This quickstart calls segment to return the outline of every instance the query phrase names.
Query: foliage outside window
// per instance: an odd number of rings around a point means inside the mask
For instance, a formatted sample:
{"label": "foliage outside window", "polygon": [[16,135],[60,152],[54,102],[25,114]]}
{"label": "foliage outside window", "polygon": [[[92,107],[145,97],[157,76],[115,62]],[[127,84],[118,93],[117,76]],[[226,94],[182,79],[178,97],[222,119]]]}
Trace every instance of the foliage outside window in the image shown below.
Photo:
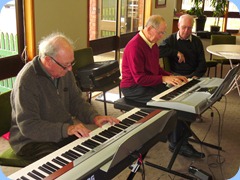
{"label": "foliage outside window", "polygon": [[196,15],[198,17],[203,16],[203,1],[201,0],[191,0],[193,4],[193,5],[190,10],[187,11],[188,14],[192,15]]}
{"label": "foliage outside window", "polygon": [[219,26],[220,16],[221,18],[224,14],[226,9],[227,1],[228,0],[211,0],[211,5],[214,9],[213,11],[213,15],[215,18],[214,24],[215,26]]}

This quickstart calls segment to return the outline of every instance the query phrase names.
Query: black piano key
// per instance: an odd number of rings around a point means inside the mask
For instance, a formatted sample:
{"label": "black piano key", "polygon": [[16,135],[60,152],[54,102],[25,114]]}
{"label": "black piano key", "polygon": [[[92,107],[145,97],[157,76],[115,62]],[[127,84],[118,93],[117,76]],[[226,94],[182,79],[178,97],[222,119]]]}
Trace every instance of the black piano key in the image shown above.
{"label": "black piano key", "polygon": [[139,111],[135,114],[141,115],[139,116],[145,117],[149,114],[143,111]]}
{"label": "black piano key", "polygon": [[122,124],[128,127],[131,126],[127,123],[123,121],[125,120],[123,120],[118,124]]}
{"label": "black piano key", "polygon": [[37,175],[42,178],[45,178],[46,176],[35,170],[34,170],[31,172]]}
{"label": "black piano key", "polygon": [[49,162],[45,163],[52,168],[56,170],[60,169],[60,168],[53,164]]}
{"label": "black piano key", "polygon": [[97,135],[96,135],[93,137],[91,138],[97,141],[102,143],[108,140],[104,138]]}
{"label": "black piano key", "polygon": [[50,165],[44,164],[41,166],[52,172],[55,172],[56,170],[49,166]]}
{"label": "black piano key", "polygon": [[75,158],[67,153],[68,152],[66,152],[62,154],[63,158],[64,156],[65,158],[71,160],[69,161],[73,161],[77,158]]}
{"label": "black piano key", "polygon": [[74,150],[69,150],[69,152],[77,156],[77,157],[81,157],[82,156],[78,153],[73,151]]}
{"label": "black piano key", "polygon": [[66,153],[76,159],[79,157],[80,156],[78,156],[69,150],[66,152]]}
{"label": "black piano key", "polygon": [[103,132],[108,134],[112,136],[112,137],[115,136],[115,133],[110,131],[106,129],[106,130],[103,131]]}
{"label": "black piano key", "polygon": [[109,132],[115,135],[119,133],[117,132],[112,129],[109,128],[108,127],[107,132]]}
{"label": "black piano key", "polygon": [[103,136],[108,138],[112,138],[112,137],[116,135],[114,134],[109,132],[105,130],[105,131],[100,132],[102,133],[98,133]]}
{"label": "black piano key", "polygon": [[21,176],[21,179],[24,180],[29,180],[29,179],[23,176]]}
{"label": "black piano key", "polygon": [[126,118],[126,120],[125,118],[122,122],[126,123],[130,125],[134,124],[136,122],[132,120]]}
{"label": "black piano key", "polygon": [[127,126],[120,124],[115,124],[114,126],[118,127],[122,129],[126,129],[127,127]]}
{"label": "black piano key", "polygon": [[90,139],[86,141],[88,141],[89,142],[95,145],[95,146],[99,146],[101,144],[97,142]]}
{"label": "black piano key", "polygon": [[53,162],[63,167],[63,166],[67,165],[62,162],[56,159],[52,159]]}
{"label": "black piano key", "polygon": [[73,149],[83,154],[87,153],[89,150],[90,149],[87,149],[82,146],[79,145],[73,148]]}
{"label": "black piano key", "polygon": [[32,173],[33,172],[29,172],[26,174],[36,180],[41,180],[41,178],[40,178]]}
{"label": "black piano key", "polygon": [[138,120],[142,119],[142,117],[136,114],[133,114],[128,117],[129,118],[139,121]]}
{"label": "black piano key", "polygon": [[56,159],[65,164],[65,165],[69,163],[69,162],[65,160],[60,157],[57,156]]}
{"label": "black piano key", "polygon": [[115,132],[118,134],[118,133],[122,132],[122,130],[113,126],[112,125],[109,129],[108,127],[108,130]]}
{"label": "black piano key", "polygon": [[100,146],[100,144],[93,141],[89,139],[89,140],[86,141],[81,144],[92,149],[98,146],[99,144]]}
{"label": "black piano key", "polygon": [[41,166],[39,166],[38,169],[39,169],[46,173],[50,175],[51,174],[53,173],[51,172],[45,168],[44,168]]}

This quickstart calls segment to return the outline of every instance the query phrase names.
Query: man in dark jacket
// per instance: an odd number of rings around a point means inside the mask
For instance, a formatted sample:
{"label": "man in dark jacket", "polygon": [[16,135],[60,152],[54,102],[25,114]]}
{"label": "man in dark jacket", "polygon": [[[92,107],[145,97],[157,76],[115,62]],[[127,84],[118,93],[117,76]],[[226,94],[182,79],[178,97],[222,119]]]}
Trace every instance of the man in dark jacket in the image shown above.
{"label": "man in dark jacket", "polygon": [[192,78],[192,77],[197,78],[202,77],[205,73],[207,69],[206,63],[203,46],[201,40],[197,37],[192,34],[192,28],[194,23],[194,19],[191,15],[185,14],[187,15],[182,15],[179,19],[178,25],[179,31],[172,34],[161,43],[159,47],[160,57],[167,57],[170,65],[171,72],[175,74],[183,75],[187,77]]}

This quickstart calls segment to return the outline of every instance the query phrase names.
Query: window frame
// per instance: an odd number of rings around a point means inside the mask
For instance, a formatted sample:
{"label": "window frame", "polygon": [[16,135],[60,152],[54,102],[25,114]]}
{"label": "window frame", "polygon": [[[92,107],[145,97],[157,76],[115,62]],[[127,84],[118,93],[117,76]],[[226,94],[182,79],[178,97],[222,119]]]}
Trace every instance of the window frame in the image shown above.
{"label": "window frame", "polygon": [[18,43],[18,54],[11,56],[0,58],[0,70],[1,68],[0,75],[0,80],[16,76],[17,74],[21,69],[24,65],[24,63],[21,58],[21,55],[24,49],[25,45],[24,41],[25,37],[24,30],[24,6],[23,1],[25,0],[15,0],[16,16],[17,37]]}

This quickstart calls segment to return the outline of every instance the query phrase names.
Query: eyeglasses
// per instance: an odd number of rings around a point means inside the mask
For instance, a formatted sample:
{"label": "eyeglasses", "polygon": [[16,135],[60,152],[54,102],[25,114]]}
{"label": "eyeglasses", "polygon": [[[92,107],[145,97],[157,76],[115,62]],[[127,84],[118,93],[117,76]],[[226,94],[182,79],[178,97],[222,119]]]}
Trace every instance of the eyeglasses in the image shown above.
{"label": "eyeglasses", "polygon": [[185,30],[185,29],[190,30],[192,30],[193,27],[191,26],[181,26],[181,28]]}
{"label": "eyeglasses", "polygon": [[153,26],[153,27],[156,31],[158,35],[163,35],[167,32],[163,31],[160,31],[156,28]]}
{"label": "eyeglasses", "polygon": [[70,67],[75,66],[73,65],[77,62],[73,61],[70,65],[67,66],[64,66],[61,64],[55,59],[51,56],[49,56],[54,62],[65,70]]}

